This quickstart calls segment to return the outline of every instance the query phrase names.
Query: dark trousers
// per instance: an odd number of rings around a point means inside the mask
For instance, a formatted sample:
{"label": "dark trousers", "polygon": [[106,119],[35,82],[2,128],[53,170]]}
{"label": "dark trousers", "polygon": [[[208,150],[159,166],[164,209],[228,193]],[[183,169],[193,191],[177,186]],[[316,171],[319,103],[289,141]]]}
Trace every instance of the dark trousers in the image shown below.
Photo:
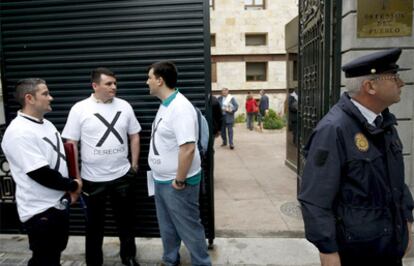
{"label": "dark trousers", "polygon": [[130,171],[124,176],[115,180],[106,182],[92,182],[84,180],[83,190],[88,194],[84,197],[87,207],[86,238],[86,248],[85,253],[87,265],[97,265],[101,266],[103,263],[103,254],[102,247],[104,235],[105,205],[107,199],[109,196],[109,201],[113,210],[118,229],[118,233],[120,241],[120,256],[123,261],[136,255],[136,250],[133,225],[134,226],[133,214],[134,204],[130,187],[135,177],[134,173]]}
{"label": "dark trousers", "polygon": [[228,139],[230,146],[233,146],[233,124],[231,123],[227,123],[223,122],[222,124],[221,133],[222,140],[224,145],[227,145],[227,132],[228,134]]}
{"label": "dark trousers", "polygon": [[55,208],[51,208],[41,213],[36,215],[23,224],[27,232],[29,241],[29,246],[32,251],[32,256],[28,263],[29,266],[61,266],[60,261],[61,253],[66,247],[68,241],[69,227],[69,215],[67,210],[59,210]]}

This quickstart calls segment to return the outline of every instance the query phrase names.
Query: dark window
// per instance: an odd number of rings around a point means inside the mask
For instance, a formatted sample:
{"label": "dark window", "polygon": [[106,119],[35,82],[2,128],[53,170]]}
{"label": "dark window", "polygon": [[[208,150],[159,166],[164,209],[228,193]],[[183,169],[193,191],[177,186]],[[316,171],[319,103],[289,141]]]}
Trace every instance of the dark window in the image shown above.
{"label": "dark window", "polygon": [[215,34],[211,34],[211,47],[215,47],[216,45],[216,35]]}
{"label": "dark window", "polygon": [[263,34],[246,34],[245,37],[245,45],[248,46],[258,46],[267,45],[267,34],[265,33]]}
{"label": "dark window", "polygon": [[246,62],[246,81],[266,81],[267,79],[267,62]]}

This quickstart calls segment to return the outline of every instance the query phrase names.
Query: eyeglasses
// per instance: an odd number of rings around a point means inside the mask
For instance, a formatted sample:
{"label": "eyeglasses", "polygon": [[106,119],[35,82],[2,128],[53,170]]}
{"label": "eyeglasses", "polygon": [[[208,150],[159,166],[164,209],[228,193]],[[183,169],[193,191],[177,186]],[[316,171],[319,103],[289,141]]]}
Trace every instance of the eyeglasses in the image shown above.
{"label": "eyeglasses", "polygon": [[380,76],[372,79],[370,79],[374,81],[375,80],[392,80],[396,82],[401,81],[400,76],[399,74],[395,74],[391,75],[386,75]]}

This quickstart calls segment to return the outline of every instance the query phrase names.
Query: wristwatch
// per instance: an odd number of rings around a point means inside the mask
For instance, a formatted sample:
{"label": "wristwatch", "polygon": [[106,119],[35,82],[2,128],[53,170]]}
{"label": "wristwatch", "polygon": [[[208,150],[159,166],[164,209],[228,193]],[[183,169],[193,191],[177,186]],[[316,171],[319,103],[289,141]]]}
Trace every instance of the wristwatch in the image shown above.
{"label": "wristwatch", "polygon": [[182,181],[175,179],[175,184],[180,187],[185,186],[186,185],[186,181]]}

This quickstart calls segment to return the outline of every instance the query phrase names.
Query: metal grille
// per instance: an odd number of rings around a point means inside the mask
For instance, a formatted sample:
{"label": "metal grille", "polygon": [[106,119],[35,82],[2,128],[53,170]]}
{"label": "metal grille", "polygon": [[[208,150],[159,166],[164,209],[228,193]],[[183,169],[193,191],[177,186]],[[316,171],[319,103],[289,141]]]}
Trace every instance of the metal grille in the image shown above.
{"label": "metal grille", "polygon": [[299,2],[299,98],[298,123],[299,129],[298,188],[299,186],[305,160],[303,153],[303,149],[317,124],[322,117],[339,98],[340,86],[340,29],[342,1],[327,1],[305,0]]}
{"label": "metal grille", "polygon": [[[1,0],[1,33],[2,77],[7,124],[14,118],[18,107],[12,96],[16,80],[27,77],[39,77],[46,80],[54,100],[52,104],[53,111],[45,117],[54,123],[58,130],[62,130],[71,106],[76,102],[89,96],[93,92],[88,78],[91,69],[100,66],[108,67],[116,73],[118,85],[118,97],[125,99],[131,104],[142,127],[140,167],[142,168],[136,187],[135,211],[130,212],[136,221],[136,236],[159,236],[153,199],[147,197],[145,173],[148,169],[147,158],[150,137],[151,125],[159,105],[159,100],[149,94],[149,90],[146,84],[148,66],[155,61],[170,60],[176,62],[179,72],[178,89],[210,117],[207,100],[211,90],[210,69],[210,55],[209,8],[207,0],[132,0],[108,1],[74,0],[70,1],[50,0],[25,1],[19,0]],[[212,175],[209,170],[206,179],[206,192],[201,197],[201,213],[208,237],[214,238]],[[71,216],[71,234],[84,234],[83,212],[76,207]],[[116,232],[112,215],[110,212],[106,218],[106,234],[111,235]],[[3,223],[0,230],[10,232],[19,230],[18,224],[13,228],[5,228]],[[2,193],[10,187],[2,185],[9,179],[1,178]],[[1,197],[3,203],[7,197]]]}

